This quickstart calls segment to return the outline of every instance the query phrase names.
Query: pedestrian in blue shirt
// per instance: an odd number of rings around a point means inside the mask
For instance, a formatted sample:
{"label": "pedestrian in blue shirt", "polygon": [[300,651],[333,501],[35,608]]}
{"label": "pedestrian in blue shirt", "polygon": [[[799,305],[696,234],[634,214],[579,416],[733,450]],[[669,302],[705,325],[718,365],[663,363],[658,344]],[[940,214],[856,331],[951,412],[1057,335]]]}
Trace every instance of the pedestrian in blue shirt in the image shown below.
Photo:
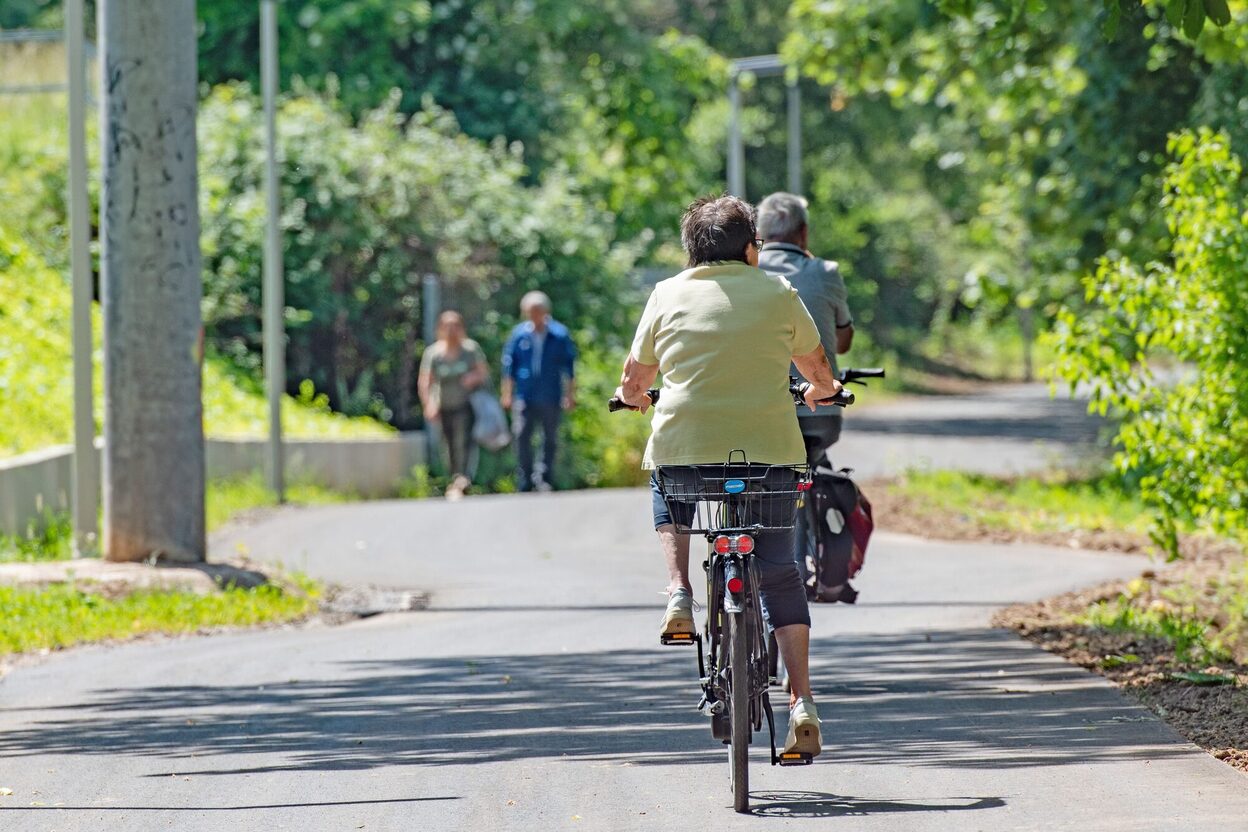
{"label": "pedestrian in blue shirt", "polygon": [[[503,351],[501,404],[512,411],[513,432],[517,441],[518,467],[518,486],[521,491],[551,490],[559,429],[563,411],[571,409],[575,402],[574,363],[577,355],[575,346],[566,327],[550,316],[550,298],[539,290],[525,293],[520,305],[521,312],[527,319],[514,329]],[[542,434],[543,466],[534,470],[533,433],[540,427]]]}

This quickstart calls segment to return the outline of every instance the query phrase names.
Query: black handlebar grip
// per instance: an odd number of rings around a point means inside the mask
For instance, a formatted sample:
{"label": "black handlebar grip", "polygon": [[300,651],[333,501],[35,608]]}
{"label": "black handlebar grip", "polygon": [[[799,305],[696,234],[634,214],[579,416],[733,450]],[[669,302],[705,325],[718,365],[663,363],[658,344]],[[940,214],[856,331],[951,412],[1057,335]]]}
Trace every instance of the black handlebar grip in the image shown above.
{"label": "black handlebar grip", "polygon": [[[630,407],[617,397],[613,396],[608,401],[608,411],[613,413],[622,410],[635,410],[636,408]],[[652,405],[658,401],[660,393],[658,388],[652,388],[647,391],[647,395],[650,399]]]}
{"label": "black handlebar grip", "polygon": [[846,373],[852,377],[863,378],[883,378],[887,376],[884,368],[847,368]]}
{"label": "black handlebar grip", "polygon": [[[854,394],[848,390],[842,389],[836,396],[826,399],[817,400],[817,405],[829,405],[841,407],[846,407],[853,404],[855,400]],[[796,405],[805,406],[805,394],[811,385],[807,382],[795,382],[790,385],[790,391]]]}
{"label": "black handlebar grip", "polygon": [[855,395],[850,391],[842,389],[838,392],[837,396],[830,400],[821,401],[820,403],[826,403],[841,407],[845,407],[851,405],[855,402]]}

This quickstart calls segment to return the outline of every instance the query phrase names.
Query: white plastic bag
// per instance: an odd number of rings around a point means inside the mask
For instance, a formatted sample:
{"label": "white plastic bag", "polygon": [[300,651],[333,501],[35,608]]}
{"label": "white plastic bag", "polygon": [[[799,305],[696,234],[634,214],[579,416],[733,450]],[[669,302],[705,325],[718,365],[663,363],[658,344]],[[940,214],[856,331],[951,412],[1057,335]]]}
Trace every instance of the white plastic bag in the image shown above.
{"label": "white plastic bag", "polygon": [[484,388],[479,388],[470,394],[469,401],[474,413],[473,440],[480,446],[491,451],[499,451],[511,442],[511,435],[503,408],[492,392]]}

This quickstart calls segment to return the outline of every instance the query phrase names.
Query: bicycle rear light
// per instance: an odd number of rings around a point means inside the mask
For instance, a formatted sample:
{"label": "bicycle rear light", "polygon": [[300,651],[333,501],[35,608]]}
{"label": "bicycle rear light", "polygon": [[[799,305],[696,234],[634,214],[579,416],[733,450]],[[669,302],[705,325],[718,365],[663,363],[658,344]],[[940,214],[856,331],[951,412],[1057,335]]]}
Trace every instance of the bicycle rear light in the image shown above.
{"label": "bicycle rear light", "polygon": [[730,536],[722,535],[715,538],[713,542],[714,551],[719,554],[737,553],[742,554],[748,554],[754,551],[755,543],[752,536],[744,534]]}
{"label": "bicycle rear light", "polygon": [[738,594],[743,590],[744,584],[742,578],[738,576],[733,576],[727,580],[726,585],[729,592],[734,594]]}

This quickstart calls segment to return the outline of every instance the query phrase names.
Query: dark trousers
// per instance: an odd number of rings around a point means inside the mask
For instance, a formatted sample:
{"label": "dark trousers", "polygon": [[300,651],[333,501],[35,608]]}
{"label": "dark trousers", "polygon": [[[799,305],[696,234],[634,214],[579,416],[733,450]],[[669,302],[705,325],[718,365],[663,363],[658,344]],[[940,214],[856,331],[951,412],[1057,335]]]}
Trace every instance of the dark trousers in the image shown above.
{"label": "dark trousers", "polygon": [[[840,415],[816,415],[798,418],[806,450],[808,463],[811,467],[831,465],[825,453],[839,439],[842,421]],[[796,546],[795,557],[803,582],[810,580],[811,572],[807,560],[807,555],[813,555],[815,548],[815,523],[820,522],[811,516],[811,505],[808,499],[798,512],[795,533]]]}
{"label": "dark trousers", "polygon": [[[520,491],[531,491],[539,481],[548,485],[552,484],[559,429],[562,416],[562,409],[559,403],[539,403],[518,401],[513,404],[513,430],[517,443],[518,469],[517,473],[518,479],[517,486]],[[540,427],[542,434],[543,466],[539,471],[534,471],[533,434]]]}
{"label": "dark trousers", "polygon": [[447,449],[451,476],[468,474],[469,458],[473,445],[472,433],[475,420],[472,407],[466,406],[452,410],[443,410],[440,415],[442,436]]}

